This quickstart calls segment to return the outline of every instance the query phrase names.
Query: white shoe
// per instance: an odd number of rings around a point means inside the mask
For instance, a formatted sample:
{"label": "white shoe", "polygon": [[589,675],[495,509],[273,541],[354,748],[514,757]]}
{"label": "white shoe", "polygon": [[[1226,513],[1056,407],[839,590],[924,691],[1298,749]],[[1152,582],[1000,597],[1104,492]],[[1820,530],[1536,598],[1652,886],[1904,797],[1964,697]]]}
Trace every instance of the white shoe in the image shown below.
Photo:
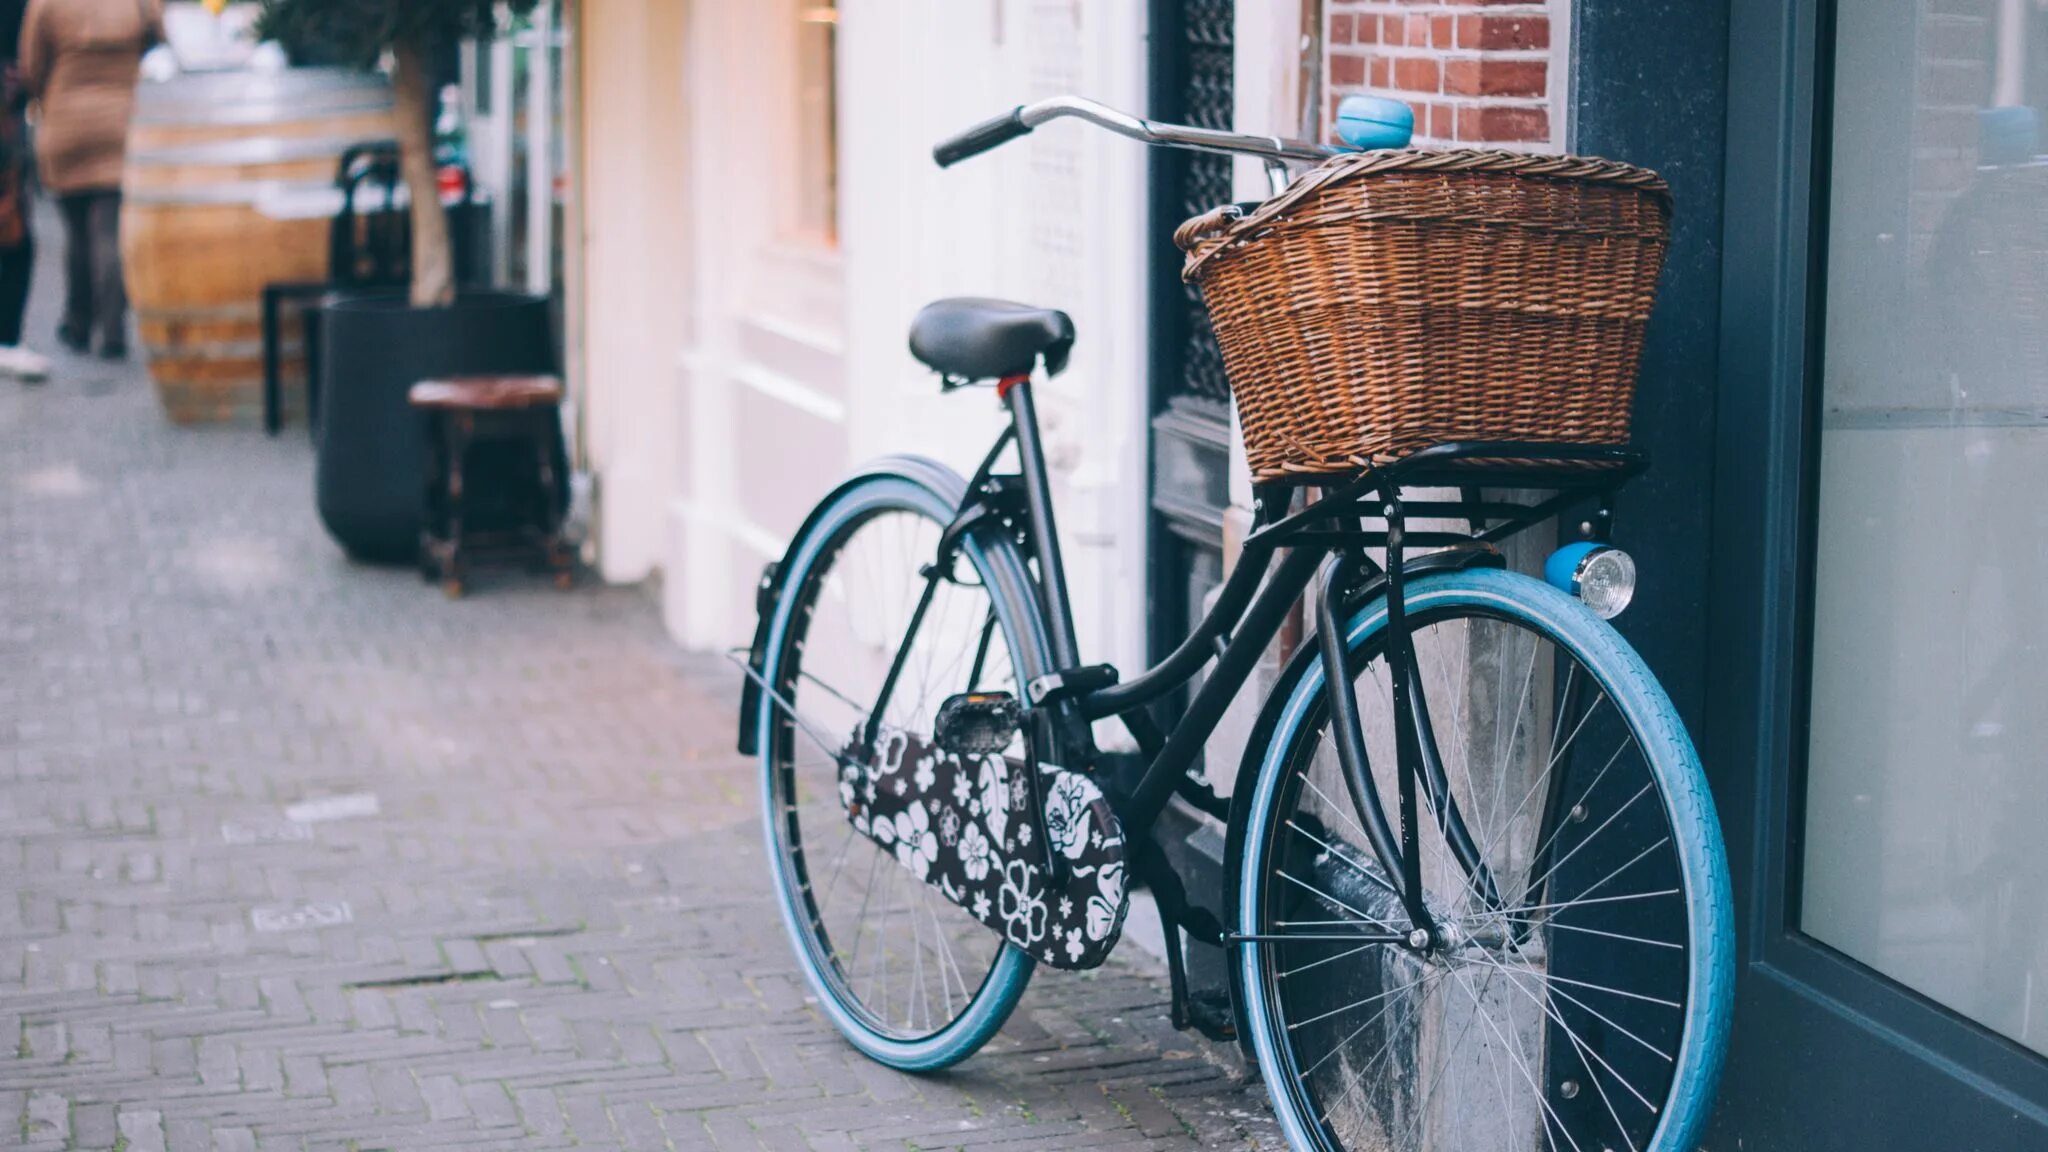
{"label": "white shoe", "polygon": [[44,357],[23,346],[17,345],[0,345],[0,376],[9,376],[25,382],[39,382],[48,378],[50,371],[50,362]]}

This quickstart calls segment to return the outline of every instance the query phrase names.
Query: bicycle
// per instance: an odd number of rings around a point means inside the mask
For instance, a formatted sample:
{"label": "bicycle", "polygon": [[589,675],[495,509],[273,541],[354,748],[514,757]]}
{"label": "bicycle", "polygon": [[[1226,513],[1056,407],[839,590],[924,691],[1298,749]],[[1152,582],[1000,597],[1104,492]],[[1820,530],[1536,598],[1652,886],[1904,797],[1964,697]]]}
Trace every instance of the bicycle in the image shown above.
{"label": "bicycle", "polygon": [[[1099,964],[1118,940],[1131,875],[1153,891],[1166,929],[1176,1025],[1187,1024],[1181,934],[1229,950],[1234,1029],[1257,1062],[1284,1132],[1296,1148],[1536,1148],[1667,1152],[1692,1147],[1717,1081],[1732,1002],[1732,915],[1726,857],[1702,770],[1673,706],[1641,660],[1606,621],[1633,595],[1634,564],[1611,543],[1615,493],[1648,462],[1629,448],[1511,442],[1440,442],[1321,488],[1258,483],[1252,528],[1208,615],[1170,655],[1132,679],[1079,658],[1033,399],[1033,371],[1060,372],[1075,336],[1061,312],[966,298],[931,304],[912,325],[912,351],[952,391],[991,380],[1009,421],[971,478],[907,455],[874,461],[822,501],[760,584],[738,743],[763,764],[764,823],[781,913],[822,1012],[861,1052],[898,1070],[935,1071],[968,1057],[1001,1027],[1039,962],[1073,970]],[[979,125],[934,149],[944,166],[1069,116],[1151,144],[1257,156],[1282,189],[1289,161],[1320,161],[1336,151],[1316,144],[1154,123],[1063,96]],[[1232,796],[1218,799],[1188,773],[1224,711],[1304,595],[1315,626],[1265,700]],[[1191,898],[1149,834],[1173,794],[1228,821],[1226,888],[1206,905]],[[1588,503],[1594,508],[1539,579],[1509,571],[1498,544]],[[1092,731],[1105,718],[1122,720],[1143,771],[1113,772]],[[1170,725],[1153,712],[1210,667]]]}

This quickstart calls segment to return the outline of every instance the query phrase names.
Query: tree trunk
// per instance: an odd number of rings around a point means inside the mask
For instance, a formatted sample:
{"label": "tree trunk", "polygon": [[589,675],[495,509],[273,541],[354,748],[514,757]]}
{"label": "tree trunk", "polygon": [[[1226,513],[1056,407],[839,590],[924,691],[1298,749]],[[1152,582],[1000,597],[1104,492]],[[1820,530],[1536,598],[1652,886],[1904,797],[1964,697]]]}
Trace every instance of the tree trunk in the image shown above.
{"label": "tree trunk", "polygon": [[447,213],[440,200],[431,125],[437,111],[426,49],[410,40],[394,46],[393,78],[397,137],[400,145],[401,173],[410,195],[412,265],[411,304],[416,307],[446,306],[454,300],[453,260]]}

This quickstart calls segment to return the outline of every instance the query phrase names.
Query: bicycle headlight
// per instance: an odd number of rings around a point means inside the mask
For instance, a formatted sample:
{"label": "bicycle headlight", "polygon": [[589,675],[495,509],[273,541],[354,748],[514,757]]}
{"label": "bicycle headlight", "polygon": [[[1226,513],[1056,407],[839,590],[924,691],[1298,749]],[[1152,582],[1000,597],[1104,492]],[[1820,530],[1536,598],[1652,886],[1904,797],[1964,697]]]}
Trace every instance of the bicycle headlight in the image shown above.
{"label": "bicycle headlight", "polygon": [[1634,595],[1637,577],[1636,564],[1627,553],[1609,545],[1588,541],[1583,541],[1562,547],[1552,554],[1545,564],[1545,578],[1548,583],[1580,599],[1590,610],[1603,619],[1612,619],[1628,607]]}

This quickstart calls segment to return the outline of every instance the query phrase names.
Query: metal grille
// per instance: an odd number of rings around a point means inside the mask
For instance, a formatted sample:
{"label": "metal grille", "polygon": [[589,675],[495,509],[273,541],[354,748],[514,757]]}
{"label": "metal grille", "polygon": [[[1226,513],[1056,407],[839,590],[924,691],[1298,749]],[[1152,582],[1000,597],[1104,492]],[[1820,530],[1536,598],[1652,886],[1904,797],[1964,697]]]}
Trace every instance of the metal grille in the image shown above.
{"label": "metal grille", "polygon": [[[1183,0],[1184,50],[1188,55],[1180,114],[1186,123],[1200,127],[1230,131],[1234,118],[1234,0]],[[1231,394],[1211,323],[1197,288],[1187,284],[1184,289],[1189,321],[1178,394],[1226,405]],[[1199,153],[1189,156],[1180,202],[1186,219],[1231,200],[1232,162],[1224,156]]]}

